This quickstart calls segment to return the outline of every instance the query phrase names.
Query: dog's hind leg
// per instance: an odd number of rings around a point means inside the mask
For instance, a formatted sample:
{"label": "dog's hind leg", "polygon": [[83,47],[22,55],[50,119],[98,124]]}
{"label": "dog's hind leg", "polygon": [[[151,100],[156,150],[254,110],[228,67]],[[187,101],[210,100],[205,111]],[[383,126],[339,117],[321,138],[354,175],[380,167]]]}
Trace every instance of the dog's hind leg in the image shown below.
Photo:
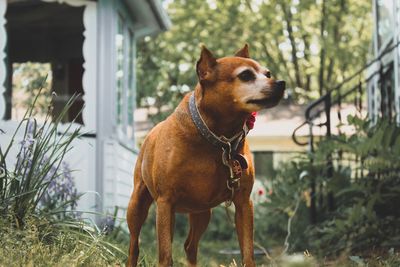
{"label": "dog's hind leg", "polygon": [[188,262],[188,266],[196,266],[197,260],[197,254],[198,246],[199,242],[209,223],[211,216],[211,210],[209,210],[199,213],[193,213],[189,214],[189,218],[190,228],[189,233],[184,245],[185,250]]}
{"label": "dog's hind leg", "polygon": [[135,188],[131,196],[130,201],[128,206],[127,217],[127,221],[130,233],[130,241],[129,256],[127,266],[137,266],[137,264],[139,253],[139,236],[141,228],[148,214],[149,207],[152,205],[153,199],[150,194],[144,182],[140,179],[141,177],[135,175],[135,179],[139,179],[135,183]]}

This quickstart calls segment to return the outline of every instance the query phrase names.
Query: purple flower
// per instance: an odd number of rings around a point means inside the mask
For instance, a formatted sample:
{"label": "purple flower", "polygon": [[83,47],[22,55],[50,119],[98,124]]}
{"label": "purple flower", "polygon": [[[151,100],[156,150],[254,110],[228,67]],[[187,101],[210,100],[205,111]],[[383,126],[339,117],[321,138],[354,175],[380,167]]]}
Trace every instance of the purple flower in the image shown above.
{"label": "purple flower", "polygon": [[46,175],[44,181],[49,183],[47,190],[43,196],[40,200],[41,206],[51,208],[49,207],[54,207],[60,202],[70,202],[69,205],[70,209],[72,210],[76,209],[78,193],[71,173],[72,172],[69,166],[66,162],[62,162],[62,163],[57,173],[56,171],[56,167],[52,166]]}
{"label": "purple flower", "polygon": [[115,226],[115,218],[113,216],[109,215],[107,215],[101,222],[100,224],[102,228],[104,233],[108,234],[108,233],[112,232]]}
{"label": "purple flower", "polygon": [[29,138],[33,138],[35,128],[36,124],[36,123],[35,119],[31,118],[29,118],[27,124],[27,135]]}
{"label": "purple flower", "polygon": [[26,136],[20,143],[21,147],[19,152],[17,156],[16,169],[16,174],[18,175],[22,175],[28,173],[29,173],[30,169],[32,165],[33,150],[35,142],[36,141],[32,138],[28,136]]}

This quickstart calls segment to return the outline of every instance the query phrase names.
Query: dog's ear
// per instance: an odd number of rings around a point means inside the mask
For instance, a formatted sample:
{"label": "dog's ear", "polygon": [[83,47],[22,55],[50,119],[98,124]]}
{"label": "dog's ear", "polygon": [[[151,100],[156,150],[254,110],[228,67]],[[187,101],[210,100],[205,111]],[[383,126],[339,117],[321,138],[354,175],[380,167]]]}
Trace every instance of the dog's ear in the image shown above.
{"label": "dog's ear", "polygon": [[235,56],[238,57],[246,58],[250,58],[249,52],[248,49],[248,44],[246,43],[243,48],[242,48],[235,53]]}
{"label": "dog's ear", "polygon": [[197,73],[200,82],[206,81],[210,81],[212,78],[213,70],[217,63],[216,59],[210,51],[203,45],[202,47],[200,59],[197,61],[196,68]]}

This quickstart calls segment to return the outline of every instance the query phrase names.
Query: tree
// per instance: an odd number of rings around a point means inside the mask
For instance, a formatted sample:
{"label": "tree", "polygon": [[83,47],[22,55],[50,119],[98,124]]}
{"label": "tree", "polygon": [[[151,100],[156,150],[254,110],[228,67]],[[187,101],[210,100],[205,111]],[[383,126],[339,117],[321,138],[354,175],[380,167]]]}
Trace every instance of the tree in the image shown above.
{"label": "tree", "polygon": [[330,1],[324,0],[228,0],[223,1],[211,0],[174,0],[168,5],[167,9],[173,23],[172,29],[155,37],[147,37],[138,44],[138,89],[137,100],[139,106],[156,106],[155,121],[160,120],[174,108],[184,93],[192,89],[197,81],[194,67],[200,51],[201,42],[218,56],[231,55],[245,43],[249,43],[251,56],[269,68],[274,76],[286,80],[288,89],[294,100],[302,103],[318,97],[363,66],[366,62],[371,39],[372,28],[371,1],[343,0]]}

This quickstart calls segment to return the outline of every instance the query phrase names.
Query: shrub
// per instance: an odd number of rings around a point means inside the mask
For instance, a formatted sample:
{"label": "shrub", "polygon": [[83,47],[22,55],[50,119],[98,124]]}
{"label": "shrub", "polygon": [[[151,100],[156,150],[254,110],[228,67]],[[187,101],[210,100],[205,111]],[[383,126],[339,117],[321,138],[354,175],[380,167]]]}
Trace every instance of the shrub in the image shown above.
{"label": "shrub", "polygon": [[[341,135],[326,139],[318,143],[315,153],[305,154],[295,157],[291,162],[281,165],[276,176],[268,181],[267,189],[270,193],[269,197],[270,201],[263,203],[255,208],[255,238],[259,243],[271,246],[290,245],[289,251],[303,251],[308,250],[315,254],[326,256],[341,253],[358,253],[380,248],[386,251],[391,247],[398,248],[400,244],[400,212],[397,206],[400,200],[400,128],[387,121],[381,121],[374,125],[368,120],[349,116],[348,121],[355,129],[354,134],[349,136]],[[312,197],[310,188],[314,182],[316,190],[314,197],[316,208],[316,223],[312,224],[310,218],[310,206]],[[290,237],[285,241],[288,231],[287,227],[289,218],[292,218]],[[296,214],[294,214],[298,200],[299,204]]]}
{"label": "shrub", "polygon": [[[80,136],[80,129],[75,129],[70,134],[71,123],[63,132],[59,133],[59,125],[62,119],[75,101],[76,96],[71,98],[55,120],[51,123],[50,110],[44,123],[39,126],[32,114],[37,99],[37,95],[31,106],[27,111],[14,133],[8,146],[4,148],[0,148],[0,166],[1,170],[0,185],[0,214],[2,217],[15,216],[16,222],[21,226],[24,222],[24,218],[38,208],[40,202],[45,206],[49,204],[56,205],[56,202],[50,203],[48,188],[54,189],[54,185],[58,182],[59,178],[68,174],[59,171],[65,155],[71,148],[72,141]],[[12,147],[16,145],[15,140],[18,132],[24,128],[23,139],[19,145],[19,150],[14,168],[7,166],[7,158]],[[65,205],[65,201],[75,201],[72,199],[66,199],[59,205]]]}
{"label": "shrub", "polygon": [[[0,218],[0,258],[0,266],[122,266],[126,258],[126,254],[119,248],[109,242],[104,234],[93,226],[74,220],[64,220],[63,222],[51,220],[47,220],[46,218],[29,215],[25,217],[25,224],[23,228],[16,228],[3,218]],[[124,252],[128,249],[123,248]]]}
{"label": "shrub", "polygon": [[255,206],[255,240],[269,248],[274,247],[288,247],[290,252],[297,251],[304,251],[308,246],[307,228],[309,224],[309,182],[303,177],[305,173],[311,171],[308,157],[304,154],[299,154],[290,161],[281,164],[278,169],[277,174],[266,181],[266,189],[268,196],[268,200]]}
{"label": "shrub", "polygon": [[[121,264],[126,260],[126,254],[118,247],[109,242],[104,229],[99,229],[96,225],[74,217],[77,213],[72,213],[76,206],[76,202],[80,195],[76,191],[69,166],[63,161],[65,156],[72,148],[72,142],[81,136],[80,128],[72,130],[72,122],[60,133],[60,123],[78,96],[72,96],[56,119],[51,119],[51,109],[49,109],[44,123],[39,126],[33,115],[34,107],[41,90],[39,92],[16,129],[7,147],[0,147],[0,248],[0,266],[7,266],[50,266],[76,266],[82,265],[99,266]],[[17,147],[18,151],[14,167],[6,164],[13,161],[10,151]],[[23,137],[20,143],[15,142],[19,131],[23,131]]]}
{"label": "shrub", "polygon": [[326,214],[326,218],[311,232],[315,247],[332,252],[348,251],[347,252],[373,249],[377,247],[400,247],[400,212],[397,205],[400,201],[400,128],[394,124],[383,120],[374,125],[369,120],[365,120],[355,117],[348,117],[350,124],[355,127],[355,133],[350,136],[341,135],[320,143],[319,148],[314,157],[317,166],[326,166],[326,160],[329,155],[335,163],[334,174],[331,179],[324,179],[320,182],[325,182],[326,192],[330,191],[334,195],[335,203],[334,210]]}

